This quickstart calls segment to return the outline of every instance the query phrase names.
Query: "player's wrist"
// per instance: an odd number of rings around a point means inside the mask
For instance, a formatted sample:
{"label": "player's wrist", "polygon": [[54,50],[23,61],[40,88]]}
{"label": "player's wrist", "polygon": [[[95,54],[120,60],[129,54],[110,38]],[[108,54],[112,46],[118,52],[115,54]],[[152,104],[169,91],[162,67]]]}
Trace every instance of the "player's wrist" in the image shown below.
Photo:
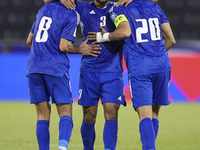
{"label": "player's wrist", "polygon": [[102,37],[101,32],[97,32],[96,37],[96,39],[97,43],[108,42],[110,41],[109,36],[110,33],[108,32],[103,34],[103,35]]}
{"label": "player's wrist", "polygon": [[97,44],[98,43],[102,43],[103,42],[103,38],[101,34],[101,32],[97,32],[96,37]]}
{"label": "player's wrist", "polygon": [[106,33],[104,33],[103,36],[103,41],[105,42],[109,42],[110,41],[109,36],[110,33],[108,32]]}

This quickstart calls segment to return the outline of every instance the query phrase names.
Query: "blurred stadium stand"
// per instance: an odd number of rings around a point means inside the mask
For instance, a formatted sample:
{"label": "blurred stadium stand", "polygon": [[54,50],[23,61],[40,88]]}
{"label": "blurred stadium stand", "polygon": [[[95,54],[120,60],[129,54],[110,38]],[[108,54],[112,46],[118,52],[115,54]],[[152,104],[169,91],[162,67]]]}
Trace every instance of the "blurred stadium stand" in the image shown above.
{"label": "blurred stadium stand", "polygon": [[[0,40],[8,42],[24,42],[27,37],[30,30],[31,26],[35,19],[35,14],[36,16],[38,9],[44,5],[43,0],[0,0],[0,23],[1,27],[0,30]],[[159,4],[163,9],[167,16],[169,20],[176,39],[179,40],[195,40],[200,39],[200,0],[159,0]],[[78,39],[81,38],[80,32],[78,32]]]}

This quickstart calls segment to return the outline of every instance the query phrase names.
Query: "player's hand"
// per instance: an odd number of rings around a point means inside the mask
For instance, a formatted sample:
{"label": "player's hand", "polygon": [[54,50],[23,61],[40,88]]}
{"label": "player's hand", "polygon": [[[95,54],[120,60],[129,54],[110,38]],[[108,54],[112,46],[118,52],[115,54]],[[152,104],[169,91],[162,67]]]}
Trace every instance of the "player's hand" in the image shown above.
{"label": "player's hand", "polygon": [[81,54],[84,55],[96,57],[98,57],[98,53],[99,55],[100,53],[99,49],[100,51],[101,49],[100,45],[96,45],[96,42],[93,42],[91,45],[87,44],[88,40],[87,38],[83,43],[82,41],[82,43],[79,47]]}
{"label": "player's hand", "polygon": [[88,32],[89,36],[86,38],[90,41],[96,41],[96,36],[97,32]]}
{"label": "player's hand", "polygon": [[[101,36],[99,35],[97,34],[100,32],[96,33],[98,32],[91,32],[87,33],[89,34],[88,38],[87,36],[88,40],[93,41],[97,41],[97,43],[101,43],[102,42],[98,42],[98,36],[99,36]],[[104,33],[108,33],[107,32],[101,25],[100,27],[101,33],[100,31],[101,35],[102,36],[99,38],[102,38]],[[101,41],[102,40],[100,40],[100,41]]]}
{"label": "player's hand", "polygon": [[127,7],[129,3],[130,3],[134,0],[118,0],[117,5],[116,3],[117,8],[118,6],[122,6],[124,3],[126,8]]}
{"label": "player's hand", "polygon": [[60,0],[62,4],[63,3],[67,8],[73,10],[71,9],[75,9],[75,4],[73,0]]}
{"label": "player's hand", "polygon": [[104,33],[108,33],[107,32],[102,26],[100,26],[101,34],[102,37]]}

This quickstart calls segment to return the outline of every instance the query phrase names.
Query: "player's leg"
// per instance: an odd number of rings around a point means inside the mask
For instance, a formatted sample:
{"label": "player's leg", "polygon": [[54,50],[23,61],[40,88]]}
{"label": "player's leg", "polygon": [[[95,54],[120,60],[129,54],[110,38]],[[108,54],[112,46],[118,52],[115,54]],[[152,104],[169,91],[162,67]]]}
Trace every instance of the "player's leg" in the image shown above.
{"label": "player's leg", "polygon": [[160,73],[154,74],[153,79],[153,108],[152,106],[153,113],[152,120],[154,127],[155,134],[155,138],[157,137],[159,126],[159,122],[158,117],[159,111],[161,107],[161,105],[169,105],[170,103],[168,96],[168,89],[170,81],[170,78],[171,72],[163,72],[165,73]]}
{"label": "player's leg", "polygon": [[39,149],[40,150],[49,150],[50,140],[49,124],[50,118],[51,107],[49,103],[47,102],[42,102],[38,103],[35,103],[36,110],[37,114],[37,121],[36,132],[37,138]]}
{"label": "player's leg", "polygon": [[139,116],[140,122],[139,127],[140,135],[141,143],[142,141],[143,150],[148,150],[150,149],[155,150],[155,135],[152,120],[152,86],[151,75],[143,75],[139,76],[135,76],[130,78],[132,79],[129,79],[130,91],[134,107],[136,110]]}
{"label": "player's leg", "polygon": [[121,104],[109,103],[103,103],[104,111],[105,123],[104,128],[103,137],[105,148],[105,150],[115,150],[116,148],[117,143],[118,129],[118,112],[120,105]]}
{"label": "player's leg", "polygon": [[141,139],[141,140],[143,147],[144,150],[148,150],[150,149],[155,150],[155,136],[152,120],[152,106],[143,106],[136,108],[136,110],[139,116],[140,121],[139,128]]}
{"label": "player's leg", "polygon": [[97,106],[92,106],[86,107],[88,106],[83,106],[83,121],[81,127],[81,134],[84,147],[84,150],[92,150],[94,149],[95,135],[95,126],[97,111]]}
{"label": "player's leg", "polygon": [[49,124],[51,108],[49,102],[48,104],[49,98],[49,96],[46,88],[46,84],[43,78],[43,75],[39,74],[30,74],[28,77],[28,84],[30,92],[30,103],[33,104],[34,102],[37,114],[37,120],[36,133],[39,149],[40,150],[49,150],[50,140],[49,128]]}
{"label": "player's leg", "polygon": [[122,104],[126,104],[123,90],[124,90],[123,78],[121,73],[102,73],[101,76],[101,82],[100,91],[101,99],[103,104],[104,110],[105,122],[103,136],[104,146],[105,150],[116,150],[118,131],[118,111],[121,103]]}
{"label": "player's leg", "polygon": [[98,73],[89,72],[85,72],[81,71],[80,73],[79,80],[79,102],[78,100],[79,105],[81,105],[83,109],[83,121],[81,127],[81,133],[84,149],[85,150],[92,150],[94,149],[95,135],[95,126],[97,111],[99,96],[99,78],[100,78]]}
{"label": "player's leg", "polygon": [[159,122],[158,117],[159,111],[161,107],[161,105],[153,104],[152,111],[153,112],[152,115],[152,120],[155,134],[155,139],[157,137],[159,126]]}
{"label": "player's leg", "polygon": [[72,112],[72,96],[70,80],[64,75],[61,77],[57,77],[45,75],[45,81],[48,81],[47,88],[52,98],[52,103],[55,103],[57,108],[58,114],[60,118],[59,127],[59,150],[66,150],[68,146],[70,139],[73,127]]}
{"label": "player's leg", "polygon": [[68,103],[70,104],[56,104],[59,117],[60,117],[59,128],[59,150],[66,150],[68,146],[70,140],[73,127],[72,112],[72,103]]}

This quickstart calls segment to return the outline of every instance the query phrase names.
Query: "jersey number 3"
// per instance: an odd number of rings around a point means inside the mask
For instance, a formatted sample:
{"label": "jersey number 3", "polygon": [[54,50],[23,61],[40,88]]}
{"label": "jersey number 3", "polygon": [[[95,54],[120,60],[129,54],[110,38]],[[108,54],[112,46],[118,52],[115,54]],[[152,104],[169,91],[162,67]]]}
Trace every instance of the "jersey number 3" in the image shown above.
{"label": "jersey number 3", "polygon": [[101,22],[100,21],[100,26],[106,26],[106,16],[101,16],[100,20]]}
{"label": "jersey number 3", "polygon": [[146,39],[142,39],[142,34],[144,34],[148,33],[148,24],[149,26],[151,39],[152,41],[161,40],[160,31],[159,23],[158,18],[149,18],[148,21],[148,23],[146,19],[136,19],[136,22],[140,22],[142,23],[142,27],[137,28],[136,31],[136,35],[137,43],[147,42],[150,40]]}
{"label": "jersey number 3", "polygon": [[39,28],[36,35],[36,40],[35,38],[36,42],[46,42],[48,38],[48,32],[47,32],[50,27],[52,23],[52,19],[48,17],[44,16],[41,20],[39,24]]}

